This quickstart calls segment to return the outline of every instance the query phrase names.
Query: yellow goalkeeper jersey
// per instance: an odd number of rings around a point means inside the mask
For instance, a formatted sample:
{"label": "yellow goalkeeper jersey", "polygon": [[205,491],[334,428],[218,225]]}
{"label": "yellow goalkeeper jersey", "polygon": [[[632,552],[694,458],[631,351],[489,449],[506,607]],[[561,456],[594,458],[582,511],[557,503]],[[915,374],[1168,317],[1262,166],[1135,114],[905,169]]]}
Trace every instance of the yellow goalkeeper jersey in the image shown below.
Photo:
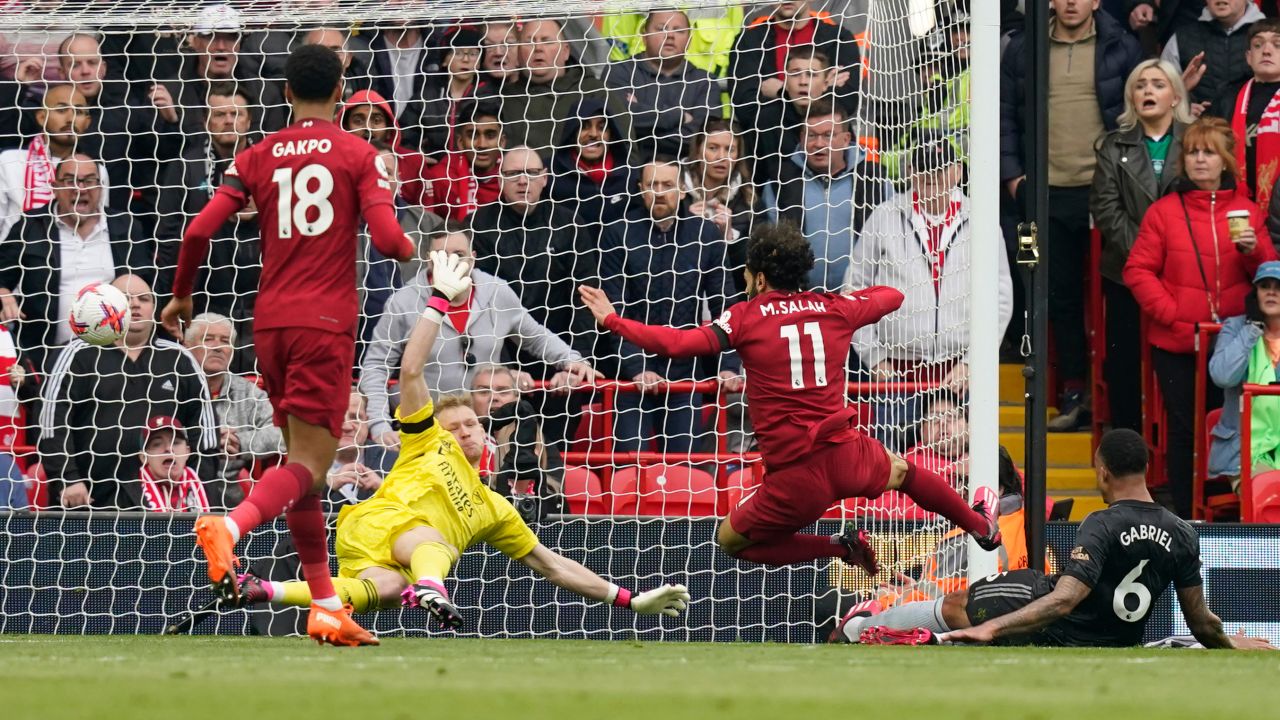
{"label": "yellow goalkeeper jersey", "polygon": [[367,567],[377,566],[407,572],[393,559],[392,546],[398,535],[416,525],[430,525],[461,553],[475,543],[486,542],[512,558],[521,558],[536,547],[538,539],[508,501],[485,485],[451,434],[439,426],[434,417],[431,402],[405,418],[399,415],[401,448],[397,461],[373,496],[360,504],[342,508],[337,523],[337,553],[342,576],[354,577]]}

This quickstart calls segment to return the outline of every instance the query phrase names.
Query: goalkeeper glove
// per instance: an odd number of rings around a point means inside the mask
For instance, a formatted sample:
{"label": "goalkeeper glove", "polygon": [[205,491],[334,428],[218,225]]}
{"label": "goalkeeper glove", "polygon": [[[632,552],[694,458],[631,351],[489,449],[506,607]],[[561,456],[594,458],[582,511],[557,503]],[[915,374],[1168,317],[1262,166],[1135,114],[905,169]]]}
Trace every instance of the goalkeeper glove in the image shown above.
{"label": "goalkeeper glove", "polygon": [[681,611],[685,610],[691,597],[686,587],[682,585],[663,585],[663,586],[632,596],[630,600],[630,607],[636,614],[643,615],[662,614],[672,617],[678,617]]}
{"label": "goalkeeper glove", "polygon": [[431,282],[434,294],[440,295],[451,302],[457,299],[470,290],[472,283],[468,262],[457,255],[451,254],[441,250],[431,251],[429,256],[431,261]]}

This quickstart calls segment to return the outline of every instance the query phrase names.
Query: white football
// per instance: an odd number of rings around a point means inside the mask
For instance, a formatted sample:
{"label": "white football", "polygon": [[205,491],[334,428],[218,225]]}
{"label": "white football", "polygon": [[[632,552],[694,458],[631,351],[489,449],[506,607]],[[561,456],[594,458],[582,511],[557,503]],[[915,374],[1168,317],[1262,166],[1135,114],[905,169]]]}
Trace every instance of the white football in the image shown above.
{"label": "white football", "polygon": [[110,284],[100,283],[87,285],[79,291],[69,317],[69,324],[76,336],[90,344],[98,346],[107,346],[124,336],[128,328],[130,316],[128,299],[123,292]]}

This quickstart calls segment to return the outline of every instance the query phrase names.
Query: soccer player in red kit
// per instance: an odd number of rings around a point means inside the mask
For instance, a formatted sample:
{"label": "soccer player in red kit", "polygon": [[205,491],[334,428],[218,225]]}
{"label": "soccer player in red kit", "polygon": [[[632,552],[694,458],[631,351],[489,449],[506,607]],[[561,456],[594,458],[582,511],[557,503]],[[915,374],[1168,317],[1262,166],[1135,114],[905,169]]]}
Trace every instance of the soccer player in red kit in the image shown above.
{"label": "soccer player in red kit", "polygon": [[711,324],[690,330],[648,325],[617,316],[602,290],[581,286],[581,298],[602,326],[648,351],[671,357],[691,357],[737,350],[746,374],[747,404],[766,470],[762,484],[731,511],[718,528],[717,543],[729,556],[774,566],[838,556],[874,575],[879,568],[864,530],[827,537],[796,532],[818,520],[832,504],[849,497],[875,498],[891,488],[905,493],[926,510],[939,513],[970,533],[984,549],[993,550],[1000,544],[995,493],[984,487],[972,508],[938,475],[899,457],[853,427],[855,413],[846,403],[845,363],[853,332],[898,309],[904,295],[890,287],[874,287],[851,294],[801,291],[815,260],[807,238],[792,224],[767,225],[752,232],[746,260],[747,301],[735,304]]}
{"label": "soccer player in red kit", "polygon": [[396,220],[388,173],[374,147],[332,123],[342,93],[342,64],[335,52],[320,45],[305,45],[292,52],[285,65],[286,95],[292,107],[293,123],[238,154],[213,198],[188,226],[180,252],[172,299],[161,316],[166,329],[180,337],[181,323],[191,321],[193,280],[208,254],[210,237],[225,221],[253,201],[258,211],[263,262],[255,321],[255,343],[260,371],[288,448],[288,463],[265,473],[247,498],[227,516],[202,516],[195,525],[197,541],[206,555],[211,584],[222,599],[233,604],[239,596],[234,545],[243,534],[284,512],[312,598],[307,633],[318,642],[339,645],[377,644],[377,639],[353,621],[331,584],[325,525],[319,494],[334,458],[348,404],[353,364],[357,305],[356,282],[357,223],[363,215],[374,245],[387,257],[406,260],[415,250]]}

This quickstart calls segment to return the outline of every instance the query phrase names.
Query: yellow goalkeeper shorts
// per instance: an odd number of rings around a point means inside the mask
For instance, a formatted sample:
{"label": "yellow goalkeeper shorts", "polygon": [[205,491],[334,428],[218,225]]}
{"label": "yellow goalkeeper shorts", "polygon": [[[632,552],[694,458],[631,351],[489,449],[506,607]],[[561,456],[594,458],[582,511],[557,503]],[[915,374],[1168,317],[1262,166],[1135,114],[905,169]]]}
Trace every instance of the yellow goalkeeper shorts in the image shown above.
{"label": "yellow goalkeeper shorts", "polygon": [[399,572],[410,583],[415,581],[410,569],[399,564],[394,558],[393,549],[395,540],[404,532],[416,526],[427,525],[441,531],[448,542],[461,550],[455,538],[451,538],[443,523],[433,522],[431,514],[423,509],[416,510],[392,500],[375,497],[353,506],[344,507],[339,514],[336,536],[336,551],[339,567],[339,576],[355,578],[366,569],[376,567]]}

